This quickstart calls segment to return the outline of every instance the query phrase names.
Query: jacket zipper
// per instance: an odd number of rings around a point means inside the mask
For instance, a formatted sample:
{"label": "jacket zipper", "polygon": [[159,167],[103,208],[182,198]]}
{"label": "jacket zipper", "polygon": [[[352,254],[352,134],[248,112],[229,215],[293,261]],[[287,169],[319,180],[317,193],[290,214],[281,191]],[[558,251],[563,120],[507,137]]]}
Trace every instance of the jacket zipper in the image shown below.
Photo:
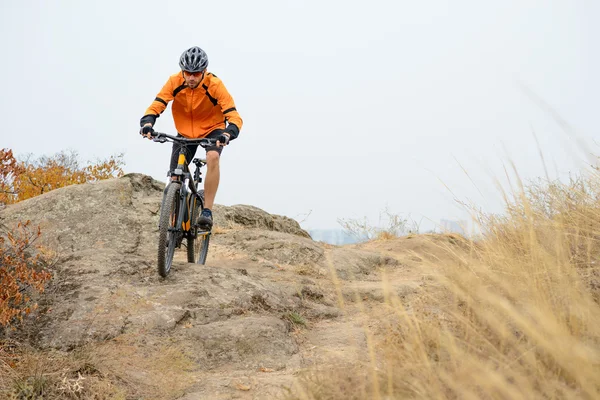
{"label": "jacket zipper", "polygon": [[190,88],[191,94],[191,102],[190,106],[191,120],[191,125],[192,123],[191,129],[192,133],[192,137],[196,137],[194,135],[194,122],[193,107],[194,103],[193,100],[194,90]]}

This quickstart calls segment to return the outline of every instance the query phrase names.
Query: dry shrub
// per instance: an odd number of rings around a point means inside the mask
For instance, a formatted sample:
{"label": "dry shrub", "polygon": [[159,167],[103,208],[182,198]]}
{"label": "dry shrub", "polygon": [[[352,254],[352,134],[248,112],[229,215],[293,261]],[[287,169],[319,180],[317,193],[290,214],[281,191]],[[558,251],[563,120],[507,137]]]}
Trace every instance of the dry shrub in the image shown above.
{"label": "dry shrub", "polygon": [[106,372],[113,382],[119,382],[121,386],[125,388],[130,397],[149,399],[162,399],[177,398],[183,395],[184,390],[195,383],[195,371],[197,367],[191,354],[185,349],[170,341],[151,343],[148,338],[131,335],[122,335],[114,340],[88,348],[89,356],[96,361],[99,370]]}
{"label": "dry shrub", "polygon": [[398,236],[395,234],[387,231],[383,231],[378,233],[375,240],[389,240],[396,239]]}
{"label": "dry shrub", "polygon": [[600,176],[593,174],[566,183],[556,182],[549,183],[535,182],[518,191],[507,204],[505,216],[479,216],[484,235],[476,241],[461,240],[459,245],[436,240],[431,243],[444,249],[446,256],[438,261],[425,263],[432,280],[409,305],[392,293],[386,294],[389,317],[380,322],[384,327],[374,339],[376,343],[371,362],[360,368],[371,372],[350,375],[347,369],[327,369],[315,379],[314,373],[300,382],[290,399],[389,399],[393,398],[482,399],[593,399],[600,398],[600,247]]}
{"label": "dry shrub", "polygon": [[360,242],[372,240],[389,240],[397,238],[404,235],[418,233],[420,228],[416,221],[412,220],[410,216],[406,218],[392,212],[386,207],[380,212],[378,224],[373,224],[368,221],[366,217],[362,219],[338,219],[338,222],[344,231],[355,237]]}
{"label": "dry shrub", "polygon": [[61,187],[106,179],[114,177],[121,177],[123,173],[122,166],[124,165],[123,154],[114,155],[105,160],[100,160],[81,167],[77,152],[60,152],[52,156],[42,156],[36,159],[29,159],[22,161],[17,160],[10,149],[0,149],[0,204],[12,204],[47,192]]}
{"label": "dry shrub", "polygon": [[94,365],[87,356],[82,356],[82,352],[65,353],[54,351],[37,351],[17,343],[5,342],[0,344],[0,397],[8,399],[92,399],[96,400],[113,399],[126,399],[126,392],[112,383]]}
{"label": "dry shrub", "polygon": [[0,330],[9,326],[16,321],[22,321],[24,316],[28,315],[37,308],[37,304],[33,302],[31,296],[44,291],[45,285],[50,279],[51,275],[47,270],[51,258],[44,249],[35,243],[41,234],[39,227],[32,229],[29,221],[18,223],[15,228],[10,230],[0,229]]}
{"label": "dry shrub", "polygon": [[31,399],[128,399],[132,398],[155,399],[165,399],[178,398],[195,382],[193,370],[195,366],[192,359],[182,348],[169,344],[142,344],[136,337],[124,335],[107,342],[92,344],[67,352],[62,352],[50,350],[40,351],[12,342],[0,343],[0,398]]}

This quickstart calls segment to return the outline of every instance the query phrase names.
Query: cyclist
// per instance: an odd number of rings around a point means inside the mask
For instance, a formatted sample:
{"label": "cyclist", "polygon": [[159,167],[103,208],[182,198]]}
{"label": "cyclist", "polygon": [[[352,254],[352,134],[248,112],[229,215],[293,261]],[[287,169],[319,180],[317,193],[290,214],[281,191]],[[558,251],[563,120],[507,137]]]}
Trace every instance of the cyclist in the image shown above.
{"label": "cyclist", "polygon": [[[140,133],[150,139],[156,120],[166,108],[169,102],[173,100],[172,113],[178,136],[189,138],[217,138],[216,146],[206,147],[207,170],[204,185],[205,205],[198,220],[198,226],[209,229],[213,228],[212,210],[220,179],[220,157],[223,147],[238,136],[243,123],[231,96],[221,80],[211,72],[207,72],[208,60],[207,54],[199,47],[195,46],[184,51],[180,57],[179,64],[182,71],[172,74],[140,120]],[[173,143],[169,172],[169,177],[177,166],[179,149],[179,144]],[[186,158],[191,161],[196,152],[198,145],[187,145]]]}

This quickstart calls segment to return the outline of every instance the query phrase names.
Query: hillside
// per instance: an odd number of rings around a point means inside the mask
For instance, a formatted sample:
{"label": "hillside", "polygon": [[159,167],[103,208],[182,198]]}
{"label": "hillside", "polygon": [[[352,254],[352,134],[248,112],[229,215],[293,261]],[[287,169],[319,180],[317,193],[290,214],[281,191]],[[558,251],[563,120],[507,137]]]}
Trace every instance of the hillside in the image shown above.
{"label": "hillside", "polygon": [[598,398],[600,394],[600,275],[598,265],[600,226],[597,185],[576,180],[568,186],[535,187],[502,217],[488,217],[486,238],[473,243],[457,235],[412,235],[338,247],[315,241],[293,220],[247,205],[215,206],[216,223],[207,265],[187,264],[184,251],[178,251],[171,275],[162,280],[155,267],[158,214],[164,184],[137,173],[120,178],[64,188],[0,209],[0,225],[7,227],[28,218],[42,229],[42,242],[56,253],[52,280],[46,292],[37,299],[40,307],[19,329],[0,333],[0,398],[145,399],[267,399],[301,400],[332,399],[545,399]]}
{"label": "hillside", "polygon": [[[370,318],[354,306],[355,296],[377,305],[384,300],[380,272],[384,269],[390,273],[394,290],[408,297],[421,282],[415,267],[419,262],[379,249],[352,247],[337,247],[316,242],[291,219],[269,214],[252,206],[215,207],[216,223],[206,266],[185,263],[184,251],[179,251],[170,276],[164,280],[157,275],[155,264],[158,213],[164,184],[143,175],[131,174],[122,178],[62,188],[0,210],[0,223],[8,227],[16,221],[29,219],[41,226],[43,243],[58,251],[59,257],[51,287],[40,299],[40,317],[26,323],[26,340],[39,350],[55,357],[71,359],[73,354],[85,354],[90,360],[83,367],[75,361],[61,373],[67,378],[88,377],[86,383],[123,391],[133,398],[268,398],[290,387],[297,372],[317,364],[322,368],[330,364],[359,362],[366,357],[364,322]],[[331,277],[335,269],[345,307],[341,309]]]}

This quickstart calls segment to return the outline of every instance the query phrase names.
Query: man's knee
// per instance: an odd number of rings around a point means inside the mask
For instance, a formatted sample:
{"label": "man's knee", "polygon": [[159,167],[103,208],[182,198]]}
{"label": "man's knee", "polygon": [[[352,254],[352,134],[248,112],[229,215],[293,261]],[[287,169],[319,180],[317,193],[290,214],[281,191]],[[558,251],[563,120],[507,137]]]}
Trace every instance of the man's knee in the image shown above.
{"label": "man's knee", "polygon": [[220,157],[220,155],[218,151],[208,151],[206,155],[206,158],[208,166],[214,165],[219,163]]}

